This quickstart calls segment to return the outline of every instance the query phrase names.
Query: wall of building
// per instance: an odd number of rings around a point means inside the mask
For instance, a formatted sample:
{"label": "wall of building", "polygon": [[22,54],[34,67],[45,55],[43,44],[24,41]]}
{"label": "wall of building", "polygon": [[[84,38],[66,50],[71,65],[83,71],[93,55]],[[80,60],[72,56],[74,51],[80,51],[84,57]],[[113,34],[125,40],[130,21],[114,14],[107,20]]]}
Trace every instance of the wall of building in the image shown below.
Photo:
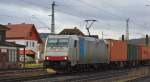
{"label": "wall of building", "polygon": [[17,48],[16,47],[12,47],[0,46],[0,69],[14,68],[16,68],[17,64]]}
{"label": "wall of building", "polygon": [[[38,41],[34,40],[23,40],[17,39],[19,40],[15,39],[17,40],[6,40],[9,42],[15,42],[17,44],[25,45],[26,46],[26,50],[31,50],[35,52],[36,54],[35,55],[36,57],[34,58],[38,59],[42,59],[40,57],[40,53],[39,49],[40,43],[39,45]],[[22,48],[22,50],[23,50],[23,49]]]}

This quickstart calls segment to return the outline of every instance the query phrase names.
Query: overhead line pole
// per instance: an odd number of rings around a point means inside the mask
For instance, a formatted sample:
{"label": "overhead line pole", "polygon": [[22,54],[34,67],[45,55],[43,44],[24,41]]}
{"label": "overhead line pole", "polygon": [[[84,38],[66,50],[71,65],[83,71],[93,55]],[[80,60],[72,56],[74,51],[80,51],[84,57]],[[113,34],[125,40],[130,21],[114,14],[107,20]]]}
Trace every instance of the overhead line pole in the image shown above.
{"label": "overhead line pole", "polygon": [[104,39],[104,33],[102,31],[102,39]]}
{"label": "overhead line pole", "polygon": [[126,21],[126,40],[129,40],[129,17]]}
{"label": "overhead line pole", "polygon": [[53,1],[52,5],[52,9],[51,22],[51,33],[54,34],[55,34],[55,4],[56,6],[55,1]]}

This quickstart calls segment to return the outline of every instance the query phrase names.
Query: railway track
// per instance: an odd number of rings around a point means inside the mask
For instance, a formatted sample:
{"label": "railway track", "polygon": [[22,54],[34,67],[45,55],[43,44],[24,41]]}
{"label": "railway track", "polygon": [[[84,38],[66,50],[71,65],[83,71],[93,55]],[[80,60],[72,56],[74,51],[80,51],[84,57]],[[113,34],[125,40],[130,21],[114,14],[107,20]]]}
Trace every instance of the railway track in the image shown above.
{"label": "railway track", "polygon": [[129,69],[124,70],[123,71],[121,70],[113,70],[102,72],[96,72],[92,73],[94,72],[84,73],[78,73],[72,74],[58,75],[60,76],[56,75],[54,76],[56,77],[53,77],[49,76],[49,78],[37,79],[39,80],[35,79],[26,81],[21,81],[24,82],[87,82],[99,79],[104,79],[116,76],[118,76],[126,74],[128,71],[129,73]]}
{"label": "railway track", "polygon": [[9,73],[22,72],[28,71],[39,70],[44,69],[42,68],[22,68],[18,69],[11,69],[5,70],[7,69],[3,70],[0,70],[0,75],[4,74]]}
{"label": "railway track", "polygon": [[80,75],[84,75],[92,73],[93,72],[88,73],[84,72],[85,73],[71,73],[67,74],[69,73],[64,74],[60,73],[54,74],[46,74],[34,76],[35,75],[29,76],[17,77],[19,76],[15,77],[11,76],[7,77],[3,76],[3,79],[1,76],[0,81],[1,82],[16,82],[25,81],[29,81],[30,82],[32,79],[32,81],[36,81],[40,79],[42,80],[43,79],[47,79],[45,78],[49,79],[54,82],[56,81],[56,82],[60,80],[62,77],[67,78],[69,78]]}
{"label": "railway track", "polygon": [[[14,78],[8,79],[10,78],[4,79],[0,79],[0,82],[107,82],[118,81],[123,80],[123,82],[126,81],[130,80],[131,78],[131,80],[136,78],[141,77],[146,73],[144,72],[140,72],[146,69],[149,71],[150,69],[150,67],[148,66],[144,67],[141,67],[128,69],[108,70],[101,72],[103,71],[95,72],[88,72],[78,73],[62,74],[51,74],[53,75],[48,74],[35,76],[28,77]],[[150,73],[150,72],[146,72],[149,73]]]}
{"label": "railway track", "polygon": [[[104,72],[92,73],[91,75],[91,73],[84,75],[80,75],[73,78],[70,78],[66,79],[60,81],[64,82],[89,82],[95,80],[106,79],[114,77],[123,75],[128,73],[129,71],[129,69],[125,69],[127,70],[113,70]],[[54,81],[57,82],[61,82],[59,81]]]}
{"label": "railway track", "polygon": [[[66,79],[60,82],[124,82],[138,78],[150,75],[150,67],[141,67],[139,68],[126,69],[122,70],[113,70],[108,72],[100,73],[93,74],[89,75],[80,76],[76,78]],[[55,82],[59,82],[61,81],[57,81]]]}
{"label": "railway track", "polygon": [[42,77],[46,75],[47,73],[45,69],[41,68],[27,68],[25,69],[20,69],[8,70],[0,71],[0,82],[4,82],[4,81],[8,82],[6,81],[11,82],[17,82],[12,80],[19,79],[27,78],[31,77],[29,78],[33,77],[36,78],[34,77],[41,76]]}

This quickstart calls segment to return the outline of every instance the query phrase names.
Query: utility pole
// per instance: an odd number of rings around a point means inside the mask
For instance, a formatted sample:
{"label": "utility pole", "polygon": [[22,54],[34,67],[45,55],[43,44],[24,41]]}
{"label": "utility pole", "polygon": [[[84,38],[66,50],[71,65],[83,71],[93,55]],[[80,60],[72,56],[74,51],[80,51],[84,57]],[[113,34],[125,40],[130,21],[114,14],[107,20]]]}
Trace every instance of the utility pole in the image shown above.
{"label": "utility pole", "polygon": [[[89,30],[93,24],[93,23],[97,21],[98,20],[85,20],[86,24],[86,28],[88,32],[89,36],[92,36],[90,34],[90,30]],[[90,24],[88,23],[91,22]]]}
{"label": "utility pole", "polygon": [[146,35],[146,40],[145,41],[147,47],[149,44],[149,37],[147,33]]}
{"label": "utility pole", "polygon": [[102,40],[104,37],[104,33],[102,31]]}
{"label": "utility pole", "polygon": [[126,40],[129,40],[129,17],[126,21]]}
{"label": "utility pole", "polygon": [[55,1],[53,1],[52,6],[52,13],[51,17],[52,15],[51,20],[51,33],[54,34],[55,34],[55,4],[56,6]]}

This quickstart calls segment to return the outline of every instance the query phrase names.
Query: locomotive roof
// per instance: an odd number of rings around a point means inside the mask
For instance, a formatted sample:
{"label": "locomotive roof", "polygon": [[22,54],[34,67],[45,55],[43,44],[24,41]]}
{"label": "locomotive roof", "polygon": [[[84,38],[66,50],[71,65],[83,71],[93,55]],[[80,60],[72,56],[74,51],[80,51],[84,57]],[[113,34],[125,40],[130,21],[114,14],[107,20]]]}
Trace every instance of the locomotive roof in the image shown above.
{"label": "locomotive roof", "polygon": [[75,37],[79,37],[76,35],[49,35],[48,38],[64,38]]}
{"label": "locomotive roof", "polygon": [[81,37],[79,38],[84,38],[85,40],[92,41],[98,41],[102,40],[105,41],[103,39],[99,39],[92,37],[87,37],[74,35],[49,35],[48,38],[70,38],[68,37],[77,38]]}

